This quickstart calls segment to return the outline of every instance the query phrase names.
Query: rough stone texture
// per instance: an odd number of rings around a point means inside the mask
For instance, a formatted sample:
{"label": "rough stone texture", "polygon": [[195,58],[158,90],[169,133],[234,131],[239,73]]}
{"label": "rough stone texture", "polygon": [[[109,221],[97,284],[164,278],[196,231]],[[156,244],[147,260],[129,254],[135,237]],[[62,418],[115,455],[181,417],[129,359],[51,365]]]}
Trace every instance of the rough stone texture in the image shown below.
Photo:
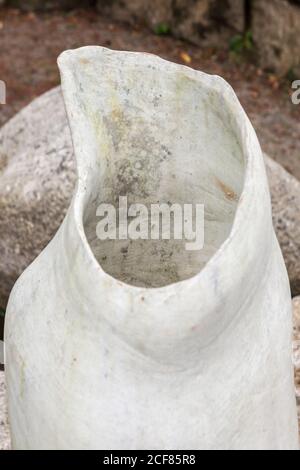
{"label": "rough stone texture", "polygon": [[292,69],[297,73],[300,69],[300,57],[299,53],[300,43],[300,2],[295,0],[274,0],[267,2],[263,0],[228,0],[220,2],[213,0],[134,0],[128,3],[121,0],[98,0],[97,4],[99,11],[107,13],[116,19],[132,23],[141,22],[153,27],[160,23],[166,23],[171,29],[173,35],[203,45],[226,47],[229,39],[237,33],[242,33],[247,29],[251,29],[261,66],[283,76]]}
{"label": "rough stone texture", "polygon": [[191,41],[197,44],[203,44],[207,43],[211,45],[222,46],[235,34],[244,30],[244,1],[238,0],[230,0],[219,2],[212,0],[176,0],[173,3],[173,13],[172,30],[175,35]]}
{"label": "rough stone texture", "polygon": [[125,21],[131,23],[135,23],[137,22],[144,23],[152,27],[158,24],[163,23],[170,25],[173,17],[172,8],[172,0],[133,0],[125,3],[121,0],[115,0],[108,2],[105,0],[101,0],[97,2],[97,6],[100,13],[110,14],[114,18],[121,21]]}
{"label": "rough stone texture", "polygon": [[137,22],[144,23],[153,28],[161,23],[167,24],[171,29],[173,35],[184,38],[197,44],[222,45],[235,33],[243,31],[244,27],[244,1],[238,0],[228,0],[221,2],[213,0],[134,0],[125,4],[123,0],[115,0],[108,2],[105,0],[98,0],[97,4],[99,12],[104,12],[119,20],[126,21],[133,24]]}
{"label": "rough stone texture", "polygon": [[63,104],[59,89],[54,89],[36,100],[26,108],[19,113],[0,130],[0,223],[1,227],[0,248],[0,306],[5,307],[12,286],[21,273],[46,245],[53,236],[62,221],[72,195],[75,182],[75,172],[71,140]]}
{"label": "rough stone texture", "polygon": [[274,71],[278,74],[282,76],[292,69],[296,72],[300,70],[300,57],[299,53],[300,45],[300,11],[299,2],[289,2],[286,0],[274,0],[270,1],[260,0],[252,0],[252,10],[251,27],[253,35],[260,61],[263,67]]}
{"label": "rough stone texture", "polygon": [[6,404],[5,389],[5,380],[4,372],[0,370],[0,450],[9,450],[10,446],[10,440],[8,424]]}
{"label": "rough stone texture", "polygon": [[298,409],[299,431],[300,434],[300,296],[293,299],[294,323],[294,351],[295,371],[295,375],[296,393]]}
{"label": "rough stone texture", "polygon": [[273,215],[273,221],[276,231],[283,253],[288,271],[293,295],[300,294],[300,262],[299,258],[300,250],[300,185],[299,181],[287,172],[277,163],[270,158],[266,158],[267,169],[272,199]]}
{"label": "rough stone texture", "polygon": [[[22,272],[47,244],[61,223],[73,193],[76,177],[72,145],[60,89],[56,88],[38,98],[18,114],[0,130],[0,221],[1,227],[0,250],[0,307],[5,307],[13,284]],[[294,295],[300,294],[300,266],[299,262],[300,242],[300,183],[280,166],[268,158],[267,165],[273,202],[274,223],[288,269]]]}

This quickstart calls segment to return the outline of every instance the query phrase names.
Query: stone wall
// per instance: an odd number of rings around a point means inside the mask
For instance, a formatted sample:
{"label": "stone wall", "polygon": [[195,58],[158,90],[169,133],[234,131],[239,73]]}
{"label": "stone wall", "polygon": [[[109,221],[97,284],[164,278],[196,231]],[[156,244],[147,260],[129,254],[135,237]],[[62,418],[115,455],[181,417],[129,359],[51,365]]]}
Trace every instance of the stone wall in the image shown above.
{"label": "stone wall", "polygon": [[247,30],[251,30],[257,58],[261,67],[274,72],[281,76],[286,75],[289,71],[300,72],[300,0],[226,0],[222,1],[210,0],[97,0],[98,10],[110,15],[114,18],[131,23],[141,22],[153,28],[161,24],[167,25],[173,35],[203,46],[207,45],[214,46],[227,47],[230,38],[237,34],[243,34]]}
{"label": "stone wall", "polygon": [[170,32],[175,36],[186,39],[200,45],[221,45],[228,41],[231,36],[244,31],[244,0],[225,0],[221,2],[216,0],[134,0],[130,1],[122,0],[98,0],[97,5],[100,12],[111,15],[113,18],[133,24],[138,23],[145,24],[149,26],[153,29],[163,24],[170,28]]}
{"label": "stone wall", "polygon": [[203,46],[227,47],[231,38],[236,35],[251,30],[255,48],[255,55],[261,67],[283,76],[290,72],[300,73],[300,0],[153,0],[26,0],[0,0],[0,6],[4,4],[28,10],[47,10],[57,8],[67,9],[76,7],[97,6],[98,11],[117,20],[125,21],[131,24],[141,23],[159,32],[167,31],[176,36]]}

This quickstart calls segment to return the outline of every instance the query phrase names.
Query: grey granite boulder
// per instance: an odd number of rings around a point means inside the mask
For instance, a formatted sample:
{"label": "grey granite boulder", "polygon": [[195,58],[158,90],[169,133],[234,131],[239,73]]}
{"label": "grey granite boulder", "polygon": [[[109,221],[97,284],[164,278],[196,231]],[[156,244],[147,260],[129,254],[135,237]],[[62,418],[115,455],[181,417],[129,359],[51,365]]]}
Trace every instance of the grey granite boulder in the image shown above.
{"label": "grey granite boulder", "polygon": [[300,182],[278,164],[270,158],[266,157],[267,172],[268,174],[272,200],[273,216],[273,221],[277,235],[285,260],[289,275],[293,295],[300,295]]}
{"label": "grey granite boulder", "polygon": [[63,219],[74,189],[76,176],[71,139],[60,89],[56,88],[36,99],[8,122],[0,131],[0,225],[1,229],[0,246],[0,307],[5,307],[12,287],[19,275],[47,244],[53,236]]}
{"label": "grey granite boulder", "polygon": [[[0,246],[0,307],[5,308],[12,286],[21,273],[48,243],[61,223],[71,199],[76,179],[76,174],[71,139],[60,88],[55,88],[36,99],[8,122],[0,131],[0,225],[1,229]],[[280,166],[268,158],[266,160],[272,195],[274,222],[285,258],[294,295],[300,294],[300,183]]]}

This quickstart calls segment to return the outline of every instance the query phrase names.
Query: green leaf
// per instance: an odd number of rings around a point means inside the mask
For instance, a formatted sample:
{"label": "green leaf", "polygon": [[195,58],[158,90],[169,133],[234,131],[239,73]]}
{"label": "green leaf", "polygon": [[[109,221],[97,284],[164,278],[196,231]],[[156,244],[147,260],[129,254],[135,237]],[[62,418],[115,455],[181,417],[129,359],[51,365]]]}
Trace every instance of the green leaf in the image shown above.
{"label": "green leaf", "polygon": [[234,52],[235,53],[239,53],[242,51],[243,47],[243,36],[241,35],[236,35],[230,39],[229,46],[230,51]]}
{"label": "green leaf", "polygon": [[0,309],[0,317],[5,317],[5,310],[1,308]]}
{"label": "green leaf", "polygon": [[165,35],[169,34],[171,30],[170,26],[166,23],[158,23],[158,24],[154,26],[154,30],[155,34],[160,35]]}
{"label": "green leaf", "polygon": [[251,31],[247,31],[245,34],[244,39],[244,45],[245,49],[250,50],[253,48],[253,38],[252,33]]}
{"label": "green leaf", "polygon": [[229,43],[229,47],[230,51],[236,54],[240,54],[245,51],[250,51],[253,49],[254,45],[252,33],[250,30],[242,34],[240,34],[235,36],[230,39]]}

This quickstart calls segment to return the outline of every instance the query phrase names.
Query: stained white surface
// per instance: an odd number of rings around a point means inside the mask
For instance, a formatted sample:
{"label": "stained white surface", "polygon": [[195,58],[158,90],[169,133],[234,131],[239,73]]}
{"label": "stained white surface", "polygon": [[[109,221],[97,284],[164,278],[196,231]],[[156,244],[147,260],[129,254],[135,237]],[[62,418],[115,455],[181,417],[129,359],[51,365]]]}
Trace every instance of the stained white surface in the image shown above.
{"label": "stained white surface", "polygon": [[[19,279],[10,298],[6,328],[6,370],[13,445],[16,449],[295,449],[299,446],[291,355],[291,305],[288,278],[272,225],[269,194],[261,151],[254,131],[231,88],[220,78],[203,74],[148,54],[116,52],[97,47],[64,52],[59,61],[64,94],[78,166],[78,187],[67,216],[56,237]],[[120,270],[120,245],[101,246],[93,238],[93,217],[98,203],[112,201],[123,189],[132,199],[142,197],[147,203],[155,194],[159,199],[180,197],[180,201],[204,199],[208,209],[206,229],[208,245],[202,253],[190,260],[180,245],[174,263],[175,280],[168,271],[160,273],[160,256],[152,260],[147,245],[135,245],[128,262]],[[142,174],[126,177],[127,184],[122,188],[122,161],[129,170],[139,158],[136,143],[142,151],[144,141],[147,151]],[[170,151],[162,162],[157,162],[155,150],[163,145]],[[171,174],[175,175],[176,184],[170,181]]]}

